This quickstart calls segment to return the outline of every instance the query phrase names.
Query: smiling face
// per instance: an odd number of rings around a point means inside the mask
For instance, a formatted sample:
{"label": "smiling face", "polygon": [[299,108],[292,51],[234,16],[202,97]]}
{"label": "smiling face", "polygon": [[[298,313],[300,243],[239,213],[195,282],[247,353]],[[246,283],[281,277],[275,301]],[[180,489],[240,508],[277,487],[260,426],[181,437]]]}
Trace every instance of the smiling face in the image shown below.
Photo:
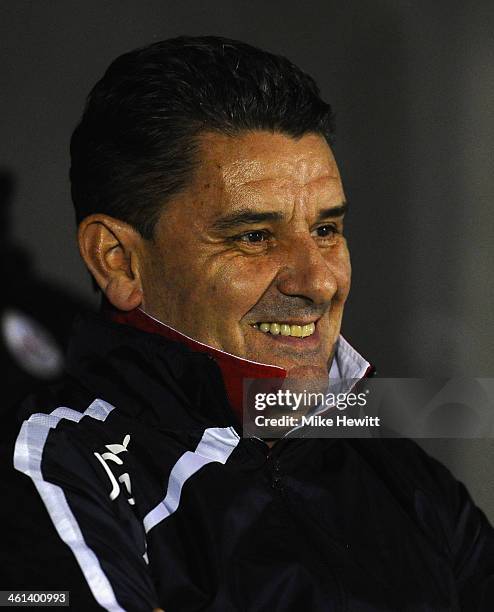
{"label": "smiling face", "polygon": [[204,343],[244,358],[285,368],[291,377],[304,378],[327,376],[350,285],[350,260],[345,239],[342,234],[345,197],[337,166],[331,151],[323,137],[311,134],[295,139],[278,133],[252,132],[233,137],[217,134],[206,134],[201,137],[200,162],[189,188],[165,205],[156,227],[154,241],[144,241],[141,272],[144,310],[161,321]]}

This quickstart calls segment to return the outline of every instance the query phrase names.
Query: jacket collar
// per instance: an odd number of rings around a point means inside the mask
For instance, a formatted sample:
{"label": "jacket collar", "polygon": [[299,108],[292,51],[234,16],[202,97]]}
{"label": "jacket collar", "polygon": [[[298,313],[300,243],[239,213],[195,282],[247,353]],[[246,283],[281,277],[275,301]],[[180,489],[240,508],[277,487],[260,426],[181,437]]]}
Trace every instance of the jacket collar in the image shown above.
{"label": "jacket collar", "polygon": [[[242,422],[243,383],[245,379],[285,379],[288,372],[283,368],[276,366],[252,361],[223,351],[198,341],[167,325],[138,308],[127,312],[117,310],[107,305],[105,309],[107,315],[112,321],[129,326],[150,333],[159,335],[172,341],[181,343],[193,351],[206,354],[214,360],[221,370],[223,381],[227,394],[228,400],[240,422]],[[338,338],[334,357],[329,374],[329,379],[340,379],[344,381],[356,381],[371,374],[374,369],[344,338],[341,334]]]}

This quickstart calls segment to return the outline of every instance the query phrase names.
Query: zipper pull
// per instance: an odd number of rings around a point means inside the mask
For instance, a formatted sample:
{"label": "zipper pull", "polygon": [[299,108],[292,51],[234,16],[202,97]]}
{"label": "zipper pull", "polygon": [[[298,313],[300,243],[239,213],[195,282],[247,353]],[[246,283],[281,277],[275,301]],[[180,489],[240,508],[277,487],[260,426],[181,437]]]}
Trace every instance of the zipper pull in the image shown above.
{"label": "zipper pull", "polygon": [[269,452],[267,459],[270,471],[271,477],[271,487],[275,489],[281,488],[281,466],[279,461],[277,457],[272,455]]}

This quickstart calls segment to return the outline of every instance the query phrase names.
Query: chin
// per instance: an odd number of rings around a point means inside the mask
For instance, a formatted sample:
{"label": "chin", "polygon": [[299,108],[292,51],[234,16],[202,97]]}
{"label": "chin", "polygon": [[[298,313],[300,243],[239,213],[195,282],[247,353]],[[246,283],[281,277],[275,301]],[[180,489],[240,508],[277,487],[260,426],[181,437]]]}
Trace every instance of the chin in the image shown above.
{"label": "chin", "polygon": [[[320,397],[320,394],[325,394],[328,390],[328,375],[327,368],[310,365],[297,365],[287,369],[288,375],[283,384],[282,388],[290,390],[293,394],[304,394],[305,402],[300,408],[300,414],[307,412],[309,409],[315,407],[321,401],[314,396]],[[309,401],[309,395],[305,394],[313,394],[313,399]]]}
{"label": "chin", "polygon": [[311,364],[304,365],[298,364],[293,366],[289,366],[285,368],[288,373],[288,378],[309,380],[314,379],[314,380],[321,379],[328,380],[328,371],[326,365],[322,366],[318,366]]}

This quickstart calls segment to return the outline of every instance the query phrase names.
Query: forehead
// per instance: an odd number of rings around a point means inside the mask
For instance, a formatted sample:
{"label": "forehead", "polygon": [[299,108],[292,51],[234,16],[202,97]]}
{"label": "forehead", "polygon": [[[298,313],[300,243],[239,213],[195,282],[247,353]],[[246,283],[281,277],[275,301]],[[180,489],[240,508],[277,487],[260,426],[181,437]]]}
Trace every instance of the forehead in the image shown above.
{"label": "forehead", "polygon": [[207,188],[215,192],[215,197],[226,198],[232,203],[239,198],[264,194],[272,195],[302,192],[309,194],[318,192],[341,191],[341,184],[338,169],[330,148],[323,137],[315,134],[309,134],[297,139],[279,133],[259,132],[250,132],[235,136],[227,136],[219,134],[206,134],[201,137],[199,159],[194,182],[199,189]]}

